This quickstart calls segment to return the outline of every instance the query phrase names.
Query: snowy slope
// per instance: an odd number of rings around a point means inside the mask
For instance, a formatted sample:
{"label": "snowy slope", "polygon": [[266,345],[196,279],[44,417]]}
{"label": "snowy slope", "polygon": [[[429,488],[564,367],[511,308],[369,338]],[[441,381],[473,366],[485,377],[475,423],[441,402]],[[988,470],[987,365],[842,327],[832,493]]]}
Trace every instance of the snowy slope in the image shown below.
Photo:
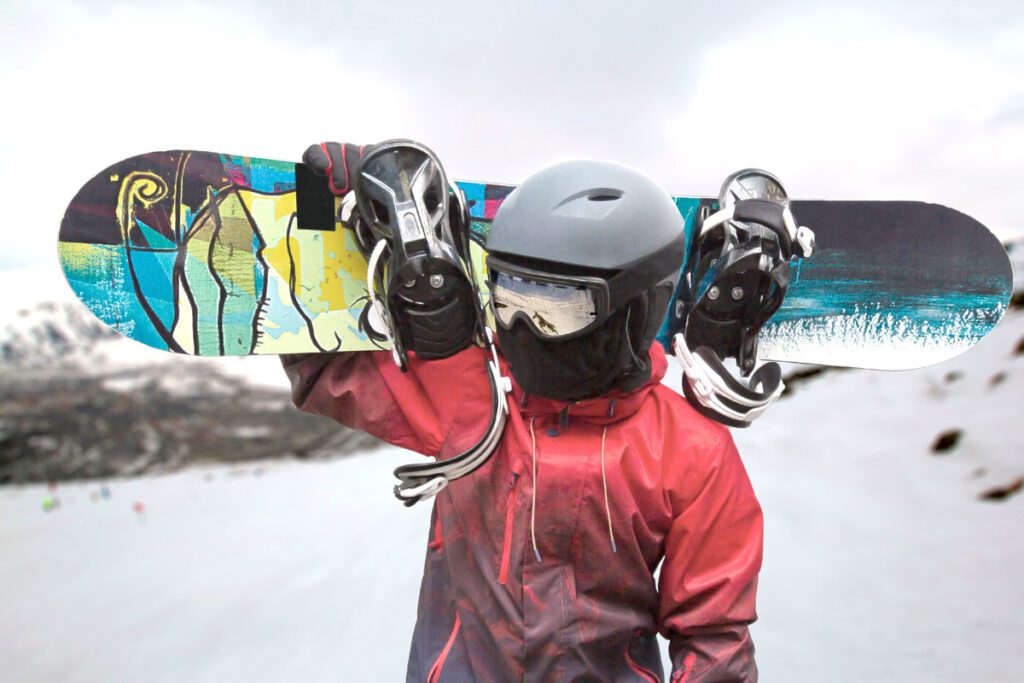
{"label": "snowy slope", "polygon": [[[210,683],[321,680],[344,681],[403,681],[431,510],[425,505],[407,510],[390,495],[390,470],[409,456],[391,449],[329,463],[283,464],[249,468],[194,469],[172,475],[110,482],[110,499],[89,500],[100,490],[97,484],[59,485],[60,509],[43,514],[39,503],[48,492],[43,486],[0,488],[0,578],[4,606],[0,613],[0,680],[5,683],[84,682]],[[136,501],[144,504],[144,516],[132,511]]]}

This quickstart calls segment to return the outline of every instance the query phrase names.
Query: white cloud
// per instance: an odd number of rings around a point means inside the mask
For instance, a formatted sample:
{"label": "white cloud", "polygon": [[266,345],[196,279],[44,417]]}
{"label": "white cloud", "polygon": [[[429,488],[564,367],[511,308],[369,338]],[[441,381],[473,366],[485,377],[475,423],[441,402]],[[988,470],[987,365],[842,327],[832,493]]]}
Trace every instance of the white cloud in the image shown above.
{"label": "white cloud", "polygon": [[[676,155],[687,162],[677,173],[680,185],[705,185],[709,168],[719,177],[741,166],[762,165],[779,173],[797,195],[825,198],[921,199],[951,205],[975,215],[996,230],[1008,232],[1024,230],[1011,204],[1024,167],[1024,116],[1019,110],[1024,91],[1024,78],[1017,60],[998,47],[968,51],[955,48],[937,36],[888,26],[874,16],[840,10],[824,10],[796,23],[768,26],[720,44],[705,55],[694,95],[683,110],[667,117],[664,126]],[[1015,106],[1019,109],[1015,117],[1003,116]]]}

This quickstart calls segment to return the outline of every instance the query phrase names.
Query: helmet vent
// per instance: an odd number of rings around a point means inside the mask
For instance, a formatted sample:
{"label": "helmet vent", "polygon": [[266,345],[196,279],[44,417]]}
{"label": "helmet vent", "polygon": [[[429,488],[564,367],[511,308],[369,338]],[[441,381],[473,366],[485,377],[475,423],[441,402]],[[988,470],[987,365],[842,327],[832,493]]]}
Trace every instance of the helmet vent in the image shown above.
{"label": "helmet vent", "polygon": [[551,212],[555,215],[565,216],[584,219],[599,220],[606,218],[619,204],[618,200],[622,199],[624,193],[620,190],[612,188],[592,188],[571,195],[562,200]]}

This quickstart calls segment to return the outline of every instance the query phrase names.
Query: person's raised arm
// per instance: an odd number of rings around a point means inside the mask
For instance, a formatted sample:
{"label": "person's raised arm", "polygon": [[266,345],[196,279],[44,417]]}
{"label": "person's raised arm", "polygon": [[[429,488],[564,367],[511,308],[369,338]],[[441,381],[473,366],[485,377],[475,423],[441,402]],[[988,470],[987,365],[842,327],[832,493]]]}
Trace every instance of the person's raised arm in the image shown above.
{"label": "person's raised arm", "polygon": [[436,493],[451,480],[469,474],[493,453],[507,417],[507,382],[501,378],[474,281],[469,250],[469,217],[462,191],[449,180],[437,156],[422,144],[408,140],[391,140],[368,146],[324,142],[308,147],[302,161],[324,179],[332,193],[342,198],[339,217],[367,261],[367,303],[359,318],[360,329],[386,351],[288,356],[282,359],[293,386],[293,402],[303,410],[326,416],[400,446],[447,461],[443,464],[403,466],[395,472],[402,482],[395,494],[409,504]]}

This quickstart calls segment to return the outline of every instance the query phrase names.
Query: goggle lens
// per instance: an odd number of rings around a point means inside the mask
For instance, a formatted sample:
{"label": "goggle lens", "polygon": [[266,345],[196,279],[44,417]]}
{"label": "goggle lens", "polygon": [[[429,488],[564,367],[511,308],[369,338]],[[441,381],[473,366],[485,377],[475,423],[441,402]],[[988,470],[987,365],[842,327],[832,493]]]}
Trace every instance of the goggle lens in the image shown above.
{"label": "goggle lens", "polygon": [[563,337],[577,333],[587,328],[597,319],[597,305],[592,291],[586,287],[537,281],[491,269],[491,305],[497,321],[505,328],[510,328],[517,317],[526,320],[539,335],[551,338]]}

